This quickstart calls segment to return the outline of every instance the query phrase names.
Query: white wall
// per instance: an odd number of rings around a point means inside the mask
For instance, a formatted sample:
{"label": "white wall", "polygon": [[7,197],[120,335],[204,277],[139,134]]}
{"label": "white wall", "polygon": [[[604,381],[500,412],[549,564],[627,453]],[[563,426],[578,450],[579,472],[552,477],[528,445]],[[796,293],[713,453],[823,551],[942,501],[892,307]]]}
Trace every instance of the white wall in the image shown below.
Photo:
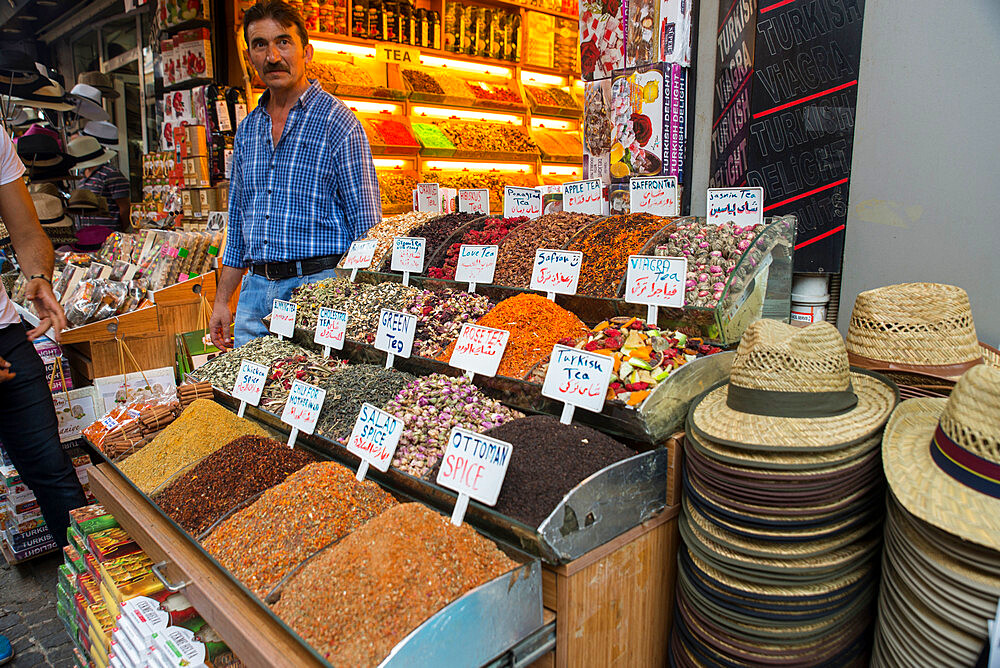
{"label": "white wall", "polygon": [[859,291],[899,282],[926,281],[957,284],[969,292],[979,338],[1000,347],[1000,3],[996,0],[965,0],[943,3],[933,0],[868,0],[865,10],[856,124],[839,325],[845,332],[854,300]]}

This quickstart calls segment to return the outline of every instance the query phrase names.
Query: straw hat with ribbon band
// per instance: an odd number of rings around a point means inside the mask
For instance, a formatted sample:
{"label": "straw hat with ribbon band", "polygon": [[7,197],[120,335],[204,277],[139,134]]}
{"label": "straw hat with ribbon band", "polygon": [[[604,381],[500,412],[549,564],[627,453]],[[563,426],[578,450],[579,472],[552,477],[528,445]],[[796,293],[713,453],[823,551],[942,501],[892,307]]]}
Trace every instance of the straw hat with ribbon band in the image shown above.
{"label": "straw hat with ribbon band", "polygon": [[1000,550],[1000,369],[978,364],[962,375],[948,399],[910,399],[899,406],[886,430],[883,442],[883,463],[891,489],[903,507],[921,519],[949,533],[994,550]]}
{"label": "straw hat with ribbon band", "polygon": [[119,93],[115,90],[113,80],[109,75],[99,71],[81,72],[78,77],[78,83],[88,85],[98,89],[104,98],[111,99],[115,99],[119,97]]}
{"label": "straw hat with ribbon band", "polygon": [[90,121],[83,128],[82,133],[95,138],[102,144],[106,146],[112,146],[118,144],[118,127],[111,123],[106,121]]}
{"label": "straw hat with ribbon band", "polygon": [[76,213],[88,213],[100,210],[101,206],[99,196],[87,189],[81,188],[72,191],[67,205],[67,210]]}
{"label": "straw hat with ribbon band", "polygon": [[[46,123],[38,110],[29,108],[18,107],[8,118],[6,124],[9,127],[23,127],[38,123]],[[1,89],[3,84],[0,84]]]}
{"label": "straw hat with ribbon band", "polygon": [[734,359],[729,381],[713,388],[695,400],[689,412],[689,424],[696,435],[726,445],[753,450],[793,452],[815,452],[837,449],[866,440],[882,427],[897,402],[898,392],[893,383],[881,375],[849,367],[843,340],[832,324],[821,322],[800,328],[772,320],[760,320],[747,327]]}
{"label": "straw hat with ribbon band", "polygon": [[32,183],[28,185],[28,189],[29,193],[42,193],[54,196],[62,200],[63,194],[55,184],[48,182],[43,182],[41,183]]}
{"label": "straw hat with ribbon band", "polygon": [[42,75],[37,82],[19,86],[15,85],[10,88],[11,97],[18,105],[34,108],[49,109],[57,111],[72,111],[75,106],[66,96],[65,90],[58,82]]}
{"label": "straw hat with ribbon band", "polygon": [[76,103],[75,113],[83,118],[94,121],[107,121],[110,117],[108,113],[102,106],[102,92],[98,89],[87,84],[79,83],[73,87],[68,97]]}
{"label": "straw hat with ribbon band", "polygon": [[79,136],[69,142],[68,150],[70,154],[76,161],[75,168],[80,169],[102,165],[108,162],[116,155],[116,151],[107,148],[101,145],[95,138],[88,136]]}
{"label": "straw hat with ribbon band", "polygon": [[34,204],[39,221],[44,228],[65,227],[72,228],[72,219],[65,215],[63,202],[58,197],[45,193],[31,193],[31,197]]}

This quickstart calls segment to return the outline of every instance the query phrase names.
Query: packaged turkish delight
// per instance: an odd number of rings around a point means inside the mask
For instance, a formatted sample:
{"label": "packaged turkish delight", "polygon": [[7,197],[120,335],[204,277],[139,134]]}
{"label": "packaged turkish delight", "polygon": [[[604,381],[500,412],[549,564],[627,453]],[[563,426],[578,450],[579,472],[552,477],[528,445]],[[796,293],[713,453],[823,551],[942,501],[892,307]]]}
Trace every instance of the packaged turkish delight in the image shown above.
{"label": "packaged turkish delight", "polygon": [[611,80],[605,79],[585,83],[584,110],[583,166],[585,179],[600,179],[605,183],[611,183],[610,160],[612,142],[611,95]]}
{"label": "packaged turkish delight", "polygon": [[623,0],[580,0],[580,49],[582,76],[587,82],[611,77],[614,70],[623,68],[625,64],[624,36],[624,13]]}
{"label": "packaged turkish delight", "polygon": [[657,66],[646,66],[638,68],[623,70],[615,73],[611,88],[612,131],[611,162],[610,171],[613,180],[621,180],[633,177],[658,176],[663,172],[664,150],[664,100],[667,94],[665,89],[663,71]]}

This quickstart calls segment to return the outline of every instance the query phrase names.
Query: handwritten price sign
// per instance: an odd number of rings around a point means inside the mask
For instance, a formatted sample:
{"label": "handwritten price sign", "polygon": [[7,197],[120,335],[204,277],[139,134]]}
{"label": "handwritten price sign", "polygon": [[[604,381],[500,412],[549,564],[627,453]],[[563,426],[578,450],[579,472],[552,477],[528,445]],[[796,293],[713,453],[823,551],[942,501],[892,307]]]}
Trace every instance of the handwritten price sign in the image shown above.
{"label": "handwritten price sign", "polygon": [[[553,349],[542,389],[542,395],[562,402],[569,407],[578,407],[599,413],[603,408],[614,365],[614,359],[610,356],[598,354],[557,344]],[[561,420],[566,425],[572,420],[572,410],[564,410]]]}
{"label": "handwritten price sign", "polygon": [[458,212],[462,212],[490,214],[489,201],[489,189],[458,189]]}
{"label": "handwritten price sign", "polygon": [[314,342],[324,346],[324,356],[328,356],[331,348],[342,351],[345,342],[348,313],[344,311],[321,307],[318,313],[316,330],[314,336]]}
{"label": "handwritten price sign", "polygon": [[417,317],[411,314],[394,311],[382,308],[380,316],[374,345],[376,349],[384,351],[388,354],[386,368],[391,367],[394,356],[400,356],[406,358],[410,358],[417,321]]}
{"label": "handwritten price sign", "polygon": [[351,270],[350,279],[352,283],[355,280],[358,269],[366,269],[371,266],[378,244],[377,239],[362,239],[353,242],[344,260],[343,267]]}
{"label": "handwritten price sign", "polygon": [[492,377],[496,375],[509,338],[509,331],[465,323],[462,328],[449,362],[451,366],[467,371],[469,375],[476,374]]}
{"label": "handwritten price sign", "polygon": [[673,176],[668,177],[634,178],[630,179],[630,212],[635,213],[647,213],[660,216],[679,216],[679,202],[677,178]]}
{"label": "handwritten price sign", "polygon": [[542,193],[539,189],[508,186],[504,186],[504,217],[522,217],[535,218],[540,216],[542,212]]}
{"label": "handwritten price sign", "polygon": [[720,224],[728,222],[732,222],[740,226],[754,225],[763,223],[764,202],[763,187],[754,188],[710,188],[707,192],[707,223],[712,224]]}
{"label": "handwritten price sign", "polygon": [[237,375],[232,392],[232,396],[241,402],[238,415],[243,418],[246,405],[258,406],[269,370],[266,366],[247,360],[243,360]]}
{"label": "handwritten price sign", "polygon": [[470,292],[474,291],[475,283],[490,283],[494,280],[498,250],[498,245],[467,245],[463,244],[460,248],[460,252],[456,269],[455,280],[459,282],[470,282]]}
{"label": "handwritten price sign", "polygon": [[281,417],[281,421],[293,427],[287,445],[293,446],[299,431],[309,434],[313,433],[325,400],[326,389],[321,388],[298,380],[294,380]]}
{"label": "handwritten price sign", "polygon": [[346,446],[348,450],[362,460],[357,476],[358,481],[364,480],[370,465],[383,472],[388,470],[403,430],[402,420],[365,402],[361,408],[350,437]]}
{"label": "handwritten price sign", "polygon": [[513,449],[511,444],[464,429],[455,426],[450,433],[436,481],[440,486],[459,492],[459,498],[452,516],[452,524],[461,525],[470,497],[490,506],[496,505]]}
{"label": "handwritten price sign", "polygon": [[278,335],[280,339],[287,337],[291,338],[294,334],[297,308],[296,304],[286,301],[276,299],[273,301],[270,325],[270,331]]}
{"label": "handwritten price sign", "polygon": [[438,183],[418,183],[416,189],[417,193],[417,211],[426,212],[439,213],[441,209],[441,198],[440,187]]}
{"label": "handwritten price sign", "polygon": [[391,265],[391,270],[407,273],[419,273],[423,271],[425,252],[426,238],[397,237],[394,238]]}
{"label": "handwritten price sign", "polygon": [[601,215],[603,211],[603,205],[602,182],[597,179],[563,183],[563,210],[570,212]]}
{"label": "handwritten price sign", "polygon": [[679,308],[684,307],[685,285],[687,269],[685,258],[676,258],[633,255],[628,258],[626,281],[625,302]]}
{"label": "handwritten price sign", "polygon": [[535,254],[530,285],[531,289],[545,291],[550,299],[554,299],[555,293],[564,294],[576,294],[582,262],[582,252],[542,249],[538,249]]}

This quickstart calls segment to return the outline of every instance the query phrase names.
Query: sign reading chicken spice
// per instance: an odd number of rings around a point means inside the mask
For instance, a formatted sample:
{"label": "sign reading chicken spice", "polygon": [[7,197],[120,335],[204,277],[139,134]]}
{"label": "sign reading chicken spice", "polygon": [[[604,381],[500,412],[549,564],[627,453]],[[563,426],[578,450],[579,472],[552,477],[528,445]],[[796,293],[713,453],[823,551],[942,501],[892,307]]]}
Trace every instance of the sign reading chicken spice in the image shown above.
{"label": "sign reading chicken spice", "polygon": [[707,192],[707,211],[706,222],[717,225],[722,223],[731,222],[739,226],[757,225],[763,223],[764,202],[763,187],[754,188],[709,188]]}
{"label": "sign reading chicken spice", "polygon": [[679,201],[677,179],[674,175],[665,177],[631,178],[629,186],[630,208],[631,213],[645,213],[660,216],[679,216]]}
{"label": "sign reading chicken spice", "polygon": [[542,192],[535,188],[529,188],[510,186],[504,186],[504,218],[511,218],[523,216],[529,218],[538,218],[542,213]]}
{"label": "sign reading chicken spice", "polygon": [[388,309],[382,309],[375,338],[374,347],[387,353],[387,358],[385,368],[392,368],[394,356],[410,358],[417,322],[417,316]]}
{"label": "sign reading chicken spice", "polygon": [[281,416],[281,421],[292,427],[288,442],[288,447],[293,447],[299,431],[303,431],[308,434],[313,433],[325,400],[326,390],[316,386],[298,380],[294,380],[284,409]]}
{"label": "sign reading chicken spice", "polygon": [[565,403],[560,419],[563,424],[571,424],[575,406],[600,414],[603,407],[614,366],[614,360],[610,356],[593,353],[557,344],[553,348],[542,389],[542,395]]}
{"label": "sign reading chicken spice", "polygon": [[499,245],[473,245],[463,244],[460,249],[454,280],[461,282],[469,282],[468,292],[474,292],[477,283],[492,283],[494,279]]}
{"label": "sign reading chicken spice", "polygon": [[563,185],[563,210],[567,212],[602,215],[604,203],[603,204],[602,184],[599,178],[581,181],[568,182]]}
{"label": "sign reading chicken spice", "polygon": [[329,357],[331,348],[342,351],[346,336],[348,316],[347,311],[321,307],[318,309],[317,322],[314,337],[314,342],[324,346],[323,357]]}
{"label": "sign reading chicken spice", "polygon": [[510,333],[509,331],[466,323],[462,327],[449,361],[449,365],[466,371],[470,381],[475,373],[491,377],[495,376],[506,348]]}
{"label": "sign reading chicken spice", "polygon": [[401,271],[403,275],[403,285],[409,285],[409,273],[419,273],[423,271],[425,254],[426,239],[411,237],[396,237],[393,241],[393,247],[391,265],[391,271]]}
{"label": "sign reading chicken spice", "polygon": [[685,258],[671,258],[667,257],[632,255],[628,260],[626,279],[625,301],[629,303],[648,304],[647,321],[655,325],[658,319],[658,306],[680,308],[684,307],[685,291],[685,283],[687,276],[687,262]]}
{"label": "sign reading chicken spice", "polygon": [[378,239],[363,239],[352,242],[351,246],[343,262],[343,267],[351,270],[350,281],[354,282],[358,269],[365,269],[371,266],[376,251],[378,247]]}
{"label": "sign reading chicken spice", "polygon": [[461,526],[470,498],[490,506],[495,505],[510,461],[512,444],[455,426],[451,431],[436,481],[440,485],[460,493],[451,519],[453,525]]}
{"label": "sign reading chicken spice", "polygon": [[274,299],[272,309],[270,327],[271,332],[277,334],[280,341],[284,337],[291,338],[294,334],[297,306],[292,302]]}
{"label": "sign reading chicken spice", "polygon": [[232,392],[232,396],[240,401],[240,405],[237,416],[243,418],[247,404],[257,406],[260,401],[269,370],[266,366],[244,359],[241,363]]}
{"label": "sign reading chicken spice", "polygon": [[370,465],[383,472],[388,471],[405,425],[402,420],[368,403],[363,403],[351,434],[346,446],[349,451],[361,459],[361,463],[357,472],[357,481],[364,481]]}
{"label": "sign reading chicken spice", "polygon": [[533,265],[530,285],[531,289],[545,291],[548,299],[554,301],[556,294],[575,294],[578,286],[583,254],[578,251],[565,251],[546,249],[538,249],[535,254],[535,260]]}

